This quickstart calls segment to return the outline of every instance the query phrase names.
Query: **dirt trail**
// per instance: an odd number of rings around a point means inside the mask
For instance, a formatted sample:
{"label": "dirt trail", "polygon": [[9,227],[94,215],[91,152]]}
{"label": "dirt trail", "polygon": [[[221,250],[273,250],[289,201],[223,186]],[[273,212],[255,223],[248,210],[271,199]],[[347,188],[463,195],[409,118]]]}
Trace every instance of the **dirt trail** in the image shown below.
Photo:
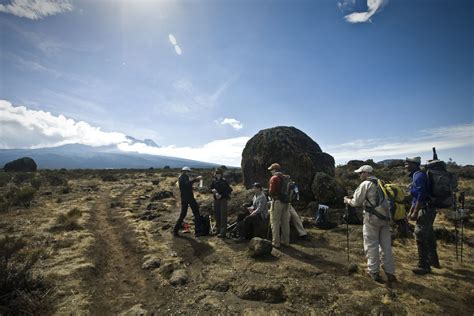
{"label": "dirt trail", "polygon": [[[91,229],[96,239],[96,243],[91,253],[96,268],[94,274],[88,281],[92,294],[92,303],[90,309],[90,314],[99,315],[123,312],[138,304],[142,304],[143,308],[159,312],[168,300],[169,293],[160,290],[156,281],[152,280],[153,277],[141,268],[142,261],[139,252],[135,249],[134,234],[124,222],[114,211],[110,206],[112,200],[108,191],[104,192],[96,206],[96,211],[93,216]],[[119,201],[125,198],[133,186],[129,186],[113,201]]]}

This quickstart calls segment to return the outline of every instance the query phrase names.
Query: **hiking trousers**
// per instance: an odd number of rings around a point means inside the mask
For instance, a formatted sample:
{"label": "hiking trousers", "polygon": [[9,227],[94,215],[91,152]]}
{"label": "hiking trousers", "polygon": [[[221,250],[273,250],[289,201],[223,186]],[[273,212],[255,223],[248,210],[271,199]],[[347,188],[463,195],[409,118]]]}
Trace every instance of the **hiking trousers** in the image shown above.
{"label": "hiking trousers", "polygon": [[193,197],[193,199],[186,200],[188,199],[182,199],[181,202],[181,212],[179,217],[175,225],[174,230],[175,233],[178,233],[187,214],[188,207],[191,207],[191,209],[193,213],[195,221],[197,222],[199,218],[200,213],[199,212],[199,207],[195,199]]}
{"label": "hiking trousers", "polygon": [[218,200],[214,200],[214,217],[216,221],[216,229],[217,233],[224,234],[226,233],[227,229],[227,211],[228,201],[226,198],[222,198]]}
{"label": "hiking trousers", "polygon": [[368,272],[373,273],[379,273],[380,269],[380,262],[383,261],[383,268],[385,272],[394,275],[395,273],[395,268],[391,245],[390,222],[385,220],[380,219],[376,216],[367,212],[364,212],[363,231],[364,249],[368,262]]}
{"label": "hiking trousers", "polygon": [[[282,244],[287,246],[289,245],[290,225],[290,220],[289,203],[283,203],[278,200],[276,200],[271,203],[270,216],[270,220],[272,232],[272,242],[273,246],[278,247]],[[281,228],[281,233],[279,232]]]}
{"label": "hiking trousers", "polygon": [[290,220],[297,232],[299,237],[301,237],[307,235],[307,233],[304,228],[301,219],[294,208],[290,203],[289,206]]}
{"label": "hiking trousers", "polygon": [[419,261],[418,266],[421,268],[430,268],[431,263],[438,263],[438,258],[436,241],[436,237],[434,231],[433,226],[437,213],[435,208],[431,206],[427,206],[427,207],[419,210],[414,233],[418,248],[419,257]]}

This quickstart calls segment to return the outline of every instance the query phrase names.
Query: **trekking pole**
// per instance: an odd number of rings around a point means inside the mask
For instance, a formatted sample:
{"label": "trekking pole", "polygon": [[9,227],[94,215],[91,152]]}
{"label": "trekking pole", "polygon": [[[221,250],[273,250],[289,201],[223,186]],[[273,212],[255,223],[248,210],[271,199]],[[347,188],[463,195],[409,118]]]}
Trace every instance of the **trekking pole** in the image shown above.
{"label": "trekking pole", "polygon": [[465,197],[465,192],[461,192],[460,195],[460,200],[462,208],[461,221],[461,245],[460,254],[461,262],[463,262],[463,239],[464,221],[464,215]]}
{"label": "trekking pole", "polygon": [[350,257],[349,240],[349,207],[346,203],[346,232],[347,250],[347,260],[349,264],[350,262]]}
{"label": "trekking pole", "polygon": [[453,202],[454,200],[453,207],[455,215],[455,234],[456,252],[456,261],[460,260],[459,259],[458,248],[458,217],[457,210],[456,195],[457,194],[453,193]]}

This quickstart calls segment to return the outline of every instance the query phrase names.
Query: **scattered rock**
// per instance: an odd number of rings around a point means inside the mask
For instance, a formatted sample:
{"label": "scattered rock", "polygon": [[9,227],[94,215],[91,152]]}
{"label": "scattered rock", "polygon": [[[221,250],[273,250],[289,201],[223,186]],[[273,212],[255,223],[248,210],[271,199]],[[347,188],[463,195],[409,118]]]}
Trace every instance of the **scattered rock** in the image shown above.
{"label": "scattered rock", "polygon": [[162,226],[162,230],[167,230],[171,228],[171,226],[168,222],[167,224],[165,224]]}
{"label": "scattered rock", "polygon": [[148,311],[144,309],[142,304],[136,304],[138,305],[134,305],[133,307],[126,311],[119,314],[121,316],[143,316],[147,315]]}
{"label": "scattered rock", "polygon": [[179,269],[180,267],[178,263],[176,262],[168,262],[164,264],[159,268],[159,273],[165,278],[170,278],[170,277],[174,271]]}
{"label": "scattered rock", "polygon": [[353,263],[349,264],[347,271],[348,275],[350,275],[357,272],[358,271],[358,267],[357,264]]}
{"label": "scattered rock", "polygon": [[242,299],[256,301],[263,301],[269,303],[280,303],[285,301],[286,297],[284,291],[284,286],[276,284],[245,284],[237,289],[236,296]]}
{"label": "scattered rock", "polygon": [[187,283],[188,281],[188,275],[186,270],[182,269],[177,269],[179,270],[174,270],[172,273],[169,281],[171,285],[177,286],[178,285],[183,285]]}
{"label": "scattered rock", "polygon": [[154,269],[159,268],[161,264],[161,260],[158,257],[154,256],[150,256],[152,257],[145,256],[146,261],[142,264],[142,268],[145,269]]}
{"label": "scattered rock", "polygon": [[209,289],[220,292],[226,292],[229,290],[230,286],[228,282],[224,281],[219,281],[217,282],[209,285]]}
{"label": "scattered rock", "polygon": [[31,158],[27,157],[22,157],[24,158],[17,159],[9,162],[5,164],[3,168],[5,172],[36,172],[37,168],[37,165],[35,161]]}
{"label": "scattered rock", "polygon": [[158,179],[153,180],[151,181],[153,185],[159,185],[160,184],[160,180]]}
{"label": "scattered rock", "polygon": [[160,200],[173,197],[173,192],[169,191],[158,191],[160,192],[156,192],[151,198],[152,203],[154,201]]}
{"label": "scattered rock", "polygon": [[146,208],[148,210],[161,210],[166,209],[165,205],[163,203],[159,202],[152,202],[148,204]]}
{"label": "scattered rock", "polygon": [[251,257],[256,258],[267,256],[271,254],[272,249],[272,245],[270,241],[258,237],[254,237],[249,243],[248,248],[248,253]]}
{"label": "scattered rock", "polygon": [[111,202],[110,207],[113,208],[118,208],[123,207],[123,203],[119,201],[113,201],[115,202]]}
{"label": "scattered rock", "polygon": [[145,220],[150,221],[155,219],[161,216],[161,214],[156,212],[157,211],[152,211],[146,210],[148,211],[144,211],[142,214],[138,215],[138,218],[141,220]]}
{"label": "scattered rock", "polygon": [[52,192],[50,191],[45,191],[47,192],[43,192],[42,195],[45,196],[51,196],[52,194]]}
{"label": "scattered rock", "polygon": [[301,198],[305,200],[313,200],[313,195],[311,187],[316,172],[324,172],[333,177],[335,173],[335,162],[332,156],[322,151],[318,144],[302,131],[293,127],[275,127],[268,129],[262,130],[248,141],[242,153],[242,168],[244,185],[249,189],[254,182],[259,182],[267,185],[270,174],[267,169],[270,164],[276,162],[281,164],[284,172],[290,175],[293,180],[298,184],[300,190]]}

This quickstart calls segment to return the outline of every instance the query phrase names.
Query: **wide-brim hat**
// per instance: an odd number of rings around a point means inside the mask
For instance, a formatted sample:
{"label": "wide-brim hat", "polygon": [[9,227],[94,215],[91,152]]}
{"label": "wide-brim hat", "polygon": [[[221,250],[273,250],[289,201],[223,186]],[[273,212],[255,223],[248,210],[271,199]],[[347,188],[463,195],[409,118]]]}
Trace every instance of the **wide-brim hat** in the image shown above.
{"label": "wide-brim hat", "polygon": [[421,164],[421,157],[417,156],[418,157],[407,157],[405,160],[405,162],[410,162],[418,164]]}
{"label": "wide-brim hat", "polygon": [[185,171],[191,171],[191,168],[187,166],[184,167],[180,170]]}

